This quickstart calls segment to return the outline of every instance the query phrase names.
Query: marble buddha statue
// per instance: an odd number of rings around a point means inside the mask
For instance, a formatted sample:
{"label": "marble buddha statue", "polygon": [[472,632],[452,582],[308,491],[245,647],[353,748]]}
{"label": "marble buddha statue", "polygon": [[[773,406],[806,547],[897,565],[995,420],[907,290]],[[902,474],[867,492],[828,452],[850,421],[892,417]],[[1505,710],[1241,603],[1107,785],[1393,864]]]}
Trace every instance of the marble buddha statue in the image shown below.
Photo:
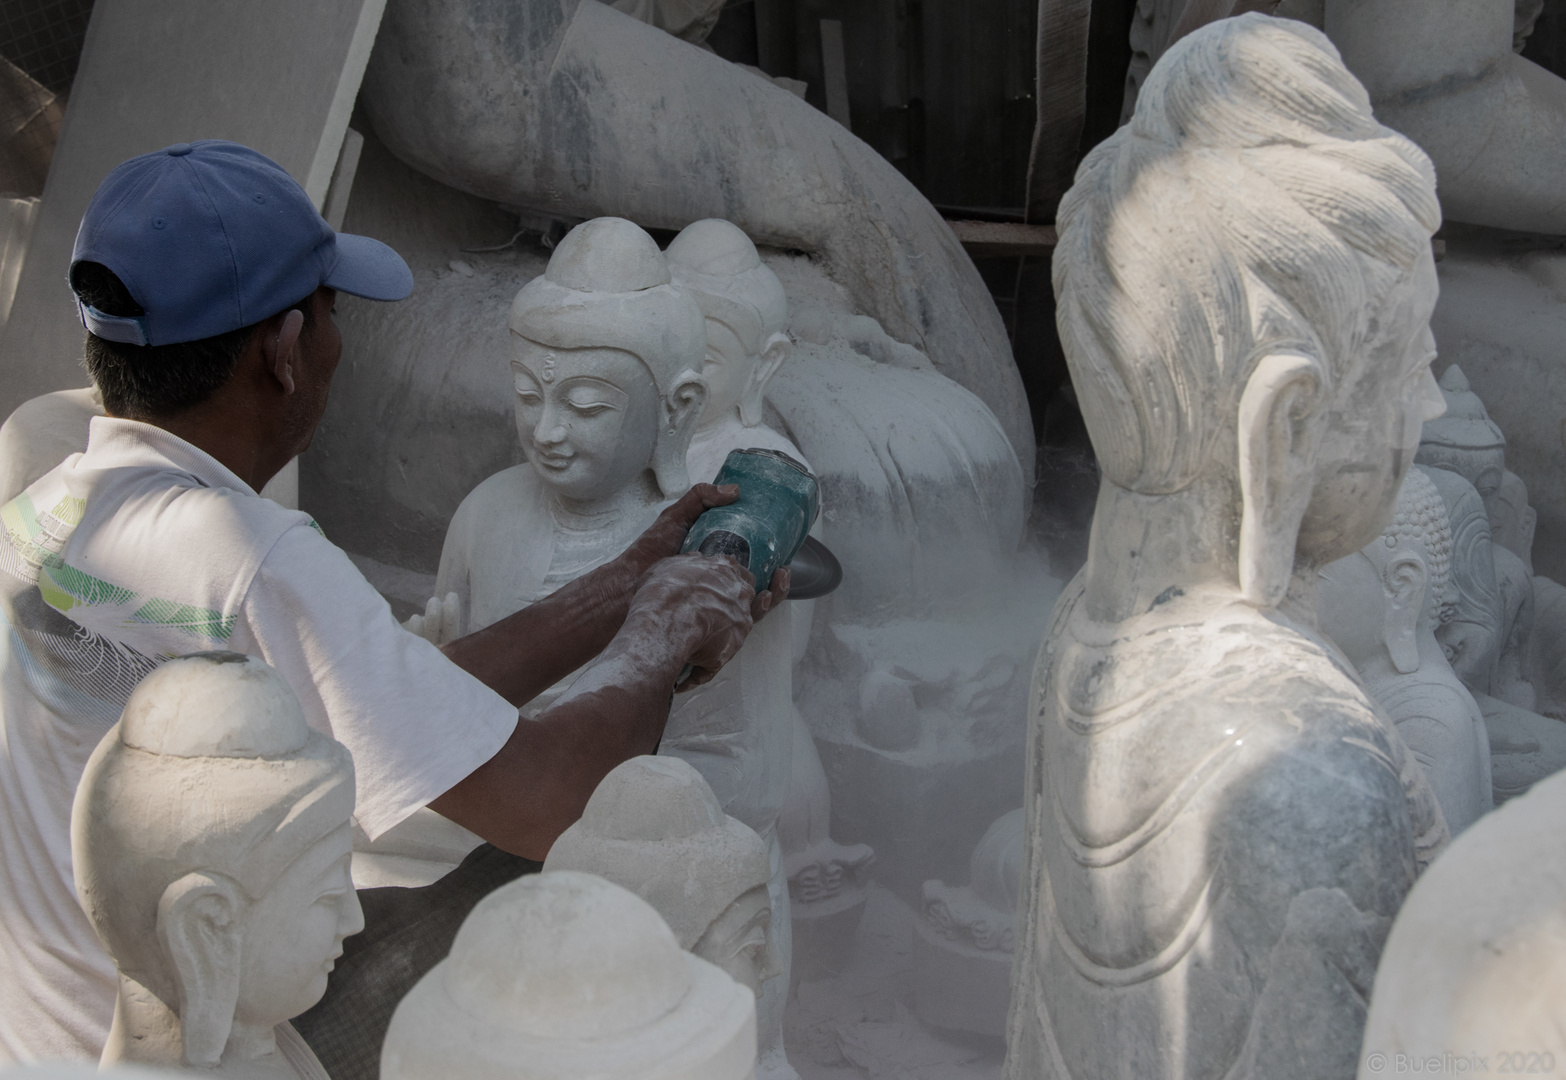
{"label": "marble buddha statue", "polygon": [[590,798],[581,818],[560,835],[545,860],[544,871],[567,870],[595,874],[630,890],[651,904],[673,931],[679,946],[718,966],[759,997],[765,982],[781,971],[773,938],[776,926],[767,889],[771,868],[767,847],[752,829],[723,812],[709,785],[693,767],[675,757],[641,756],[622,763],[608,774]]}
{"label": "marble buddha statue", "polygon": [[437,577],[437,596],[458,595],[465,633],[480,630],[622,552],[668,502],[689,487],[684,455],[709,394],[700,373],[706,333],[700,311],[686,292],[671,284],[667,263],[651,238],[631,221],[600,217],[577,226],[556,245],[546,271],[518,292],[510,308],[511,369],[517,430],[527,461],[489,477],[465,497],[449,525]]}
{"label": "marble buddha statue", "polygon": [[292,690],[262,661],[232,653],[202,653],[168,662],[141,682],[87,764],[73,808],[72,842],[78,897],[118,968],[121,988],[102,1061],[191,1069],[243,1080],[325,1080],[325,1071],[288,1021],[319,1001],[344,939],[364,927],[350,874],[354,770],[345,747],[308,727]]}
{"label": "marble buddha statue", "polygon": [[1435,633],[1444,611],[1456,605],[1449,601],[1452,537],[1445,505],[1433,482],[1417,466],[1405,477],[1389,526],[1363,549],[1322,569],[1318,605],[1320,626],[1355,666],[1372,698],[1384,710],[1427,773],[1451,834],[1456,836],[1493,807],[1490,753],[1487,731],[1479,707],[1447,661]]}
{"label": "marble buddha statue", "polygon": [[[1566,911],[1560,900],[1566,892],[1566,849],[1560,844],[1560,823],[1566,815],[1566,774],[1557,774],[1473,825],[1416,884],[1393,923],[1376,975],[1361,1055],[1360,1080],[1421,1069],[1432,1075],[1552,1072],[1566,1055]],[[1398,1069],[1398,1056],[1410,1064]]]}
{"label": "marble buddha statue", "polygon": [[1060,597],[1033,675],[1024,810],[1026,833],[1005,1076],[1010,1079],[1352,1077],[1375,962],[1387,927],[1421,868],[1446,842],[1446,827],[1417,761],[1314,622],[1317,571],[1372,542],[1388,522],[1425,420],[1440,413],[1429,320],[1438,289],[1429,238],[1440,222],[1433,168],[1418,147],[1375,121],[1366,95],[1319,30],[1253,13],[1207,25],[1175,43],[1148,75],[1131,122],[1088,154],[1060,207],[1054,267],[1058,325],[1083,415],[1103,472],[1086,566]]}
{"label": "marble buddha statue", "polygon": [[[518,292],[510,316],[517,429],[528,461],[488,478],[464,499],[448,529],[437,579],[437,597],[455,593],[468,633],[488,626],[618,555],[691,480],[686,453],[711,401],[724,406],[713,419],[723,433],[714,443],[726,455],[730,435],[741,445],[789,445],[754,424],[766,375],[787,352],[776,327],[783,298],[769,287],[770,272],[748,262],[755,248],[725,223],[700,223],[684,233],[682,275],[700,282],[701,294],[672,277],[669,263],[645,231],[623,219],[601,218],[579,225],[556,246],[545,273]],[[770,902],[779,926],[777,949],[785,970],[789,953],[786,882],[774,826],[788,789],[792,729],[792,631],[786,609],[758,624],[742,649],[715,678],[676,697],[659,752],[689,760],[712,787],[723,809],[760,834],[770,851]],[[781,1056],[781,1019],[787,980],[780,977],[761,1006],[760,1021],[768,1063]],[[713,395],[702,369],[710,368],[720,394]]]}
{"label": "marble buddha statue", "polygon": [[528,876],[495,890],[478,903],[456,934],[449,956],[427,973],[397,1006],[382,1047],[380,1077],[388,1080],[753,1080],[756,1055],[755,996],[716,966],[681,949],[669,927],[649,903],[623,887],[588,873],[557,869]]}

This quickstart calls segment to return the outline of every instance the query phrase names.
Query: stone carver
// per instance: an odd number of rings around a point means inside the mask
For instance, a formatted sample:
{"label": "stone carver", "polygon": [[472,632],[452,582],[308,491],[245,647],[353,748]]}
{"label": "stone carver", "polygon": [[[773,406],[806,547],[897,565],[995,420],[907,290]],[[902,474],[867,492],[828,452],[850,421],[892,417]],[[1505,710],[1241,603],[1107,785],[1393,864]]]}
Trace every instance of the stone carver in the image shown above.
{"label": "stone carver", "polygon": [[1088,155],[1061,207],[1054,270],[1061,338],[1103,475],[1087,565],[1062,595],[1035,670],[1026,784],[1026,836],[1006,1076],[1012,1079],[1351,1077],[1379,944],[1420,867],[1446,840],[1445,824],[1412,755],[1314,624],[1316,572],[1371,542],[1387,523],[1426,418],[1440,414],[1428,322],[1438,289],[1429,238],[1440,221],[1431,164],[1416,146],[1374,121],[1367,97],[1318,30],[1253,14],[1205,26],[1175,44],[1150,73],[1130,123]]}
{"label": "stone carver", "polygon": [[1322,569],[1318,607],[1321,627],[1352,661],[1375,702],[1384,710],[1427,773],[1453,837],[1493,807],[1489,740],[1480,708],[1447,662],[1435,630],[1456,607],[1456,593],[1451,584],[1452,533],[1441,495],[1427,475],[1417,467],[1408,473],[1399,495],[1391,524],[1370,545]]}
{"label": "stone carver", "polygon": [[625,761],[608,775],[591,798],[581,820],[562,833],[545,861],[545,871],[568,870],[596,874],[630,890],[651,904],[671,927],[680,946],[721,968],[759,997],[763,983],[781,971],[773,940],[774,920],[767,889],[770,867],[767,848],[753,830],[723,812],[709,786],[695,769],[679,759],[648,756]]}
{"label": "stone carver", "polygon": [[434,967],[399,1004],[383,1046],[380,1075],[390,1080],[752,1080],[756,1057],[755,1003],[752,993],[717,967],[682,950],[657,911],[627,889],[586,872],[558,871],[527,877],[496,890],[478,904],[457,933],[449,957]]}
{"label": "stone carver", "polygon": [[354,769],[346,747],[310,729],[292,691],[279,674],[259,660],[232,653],[202,653],[168,663],[143,680],[87,764],[75,801],[72,824],[74,865],[80,902],[119,970],[119,995],[103,1062],[207,1069],[224,1077],[324,1080],[326,1073],[287,1021],[319,1001],[343,941],[365,925],[350,875]]}

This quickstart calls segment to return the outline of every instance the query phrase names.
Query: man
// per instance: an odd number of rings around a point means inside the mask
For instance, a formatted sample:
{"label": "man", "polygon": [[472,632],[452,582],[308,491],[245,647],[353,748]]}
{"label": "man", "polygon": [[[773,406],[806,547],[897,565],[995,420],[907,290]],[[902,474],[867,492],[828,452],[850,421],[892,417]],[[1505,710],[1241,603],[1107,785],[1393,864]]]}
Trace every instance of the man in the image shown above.
{"label": "man", "polygon": [[[398,626],[385,602],[307,517],[254,494],[312,439],[342,347],[331,313],[336,291],[389,302],[411,292],[412,274],[392,250],[370,238],[334,235],[293,180],[268,158],[236,144],[208,139],[123,162],[101,185],[82,220],[69,276],[87,333],[86,360],[109,415],[93,419],[86,453],[72,456],[2,508],[0,515],[0,988],[0,1063],[41,1058],[97,1058],[111,1023],[115,969],[78,908],[72,885],[69,825],[72,797],[86,760],[141,677],[173,656],[217,647],[261,656],[288,679],[312,724],[350,747],[357,767],[357,821],[372,840],[426,804],[509,853],[540,860],[611,767],[657,746],[676,677],[689,662],[702,682],[731,657],[787,578],[756,597],[748,574],[729,561],[674,556],[688,526],[703,509],[736,496],[704,484],[678,501],[618,559],[526,610],[440,650]],[[568,694],[534,722],[517,724],[517,707],[583,664],[589,665]]]}

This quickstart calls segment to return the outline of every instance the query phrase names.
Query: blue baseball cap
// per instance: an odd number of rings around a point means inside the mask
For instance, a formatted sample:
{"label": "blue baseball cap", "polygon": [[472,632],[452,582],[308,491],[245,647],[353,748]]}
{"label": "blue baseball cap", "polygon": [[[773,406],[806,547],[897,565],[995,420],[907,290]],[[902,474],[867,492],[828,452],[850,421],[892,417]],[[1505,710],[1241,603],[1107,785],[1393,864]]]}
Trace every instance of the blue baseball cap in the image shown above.
{"label": "blue baseball cap", "polygon": [[297,182],[272,160],[245,146],[221,139],[178,144],[122,162],[101,183],[83,216],[70,266],[87,261],[103,264],[117,276],[146,314],[133,317],[107,315],[76,298],[83,325],[99,338],[145,346],[195,341],[240,329],[279,313],[323,286],[372,300],[401,300],[412,292],[413,276],[401,257],[387,245],[368,237],[334,233]]}

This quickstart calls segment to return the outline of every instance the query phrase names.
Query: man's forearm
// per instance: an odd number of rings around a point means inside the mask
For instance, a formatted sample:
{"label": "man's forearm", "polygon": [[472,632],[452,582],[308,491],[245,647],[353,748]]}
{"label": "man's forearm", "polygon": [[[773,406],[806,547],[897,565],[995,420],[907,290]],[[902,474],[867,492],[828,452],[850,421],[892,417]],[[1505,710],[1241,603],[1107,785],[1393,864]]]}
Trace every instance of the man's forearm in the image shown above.
{"label": "man's forearm", "polygon": [[644,569],[621,557],[563,586],[560,590],[490,626],[441,647],[447,657],[514,705],[523,705],[603,651],[623,624],[639,575]]}
{"label": "man's forearm", "polygon": [[588,798],[607,773],[629,757],[653,752],[664,728],[675,681],[692,647],[689,635],[657,618],[640,618],[615,637],[561,700],[533,721],[522,720],[504,747],[488,762],[429,806],[508,853],[542,860],[559,834],[580,817]]}

